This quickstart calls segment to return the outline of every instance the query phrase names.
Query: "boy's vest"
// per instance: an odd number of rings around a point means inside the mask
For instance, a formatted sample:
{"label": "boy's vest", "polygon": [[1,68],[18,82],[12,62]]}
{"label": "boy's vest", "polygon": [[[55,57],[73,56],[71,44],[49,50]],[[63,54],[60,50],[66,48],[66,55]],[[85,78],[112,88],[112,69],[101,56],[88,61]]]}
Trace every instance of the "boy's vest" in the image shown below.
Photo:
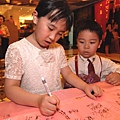
{"label": "boy's vest", "polygon": [[[89,84],[97,82],[99,82],[101,77],[102,67],[102,61],[100,57],[99,55],[99,57],[101,65],[101,67],[100,78],[99,76],[94,73],[96,72],[91,71],[88,75],[82,74],[78,74],[78,57],[76,54],[75,59],[75,67],[76,75],[84,81]],[[67,88],[74,87],[69,84],[69,83],[65,83],[64,88]]]}

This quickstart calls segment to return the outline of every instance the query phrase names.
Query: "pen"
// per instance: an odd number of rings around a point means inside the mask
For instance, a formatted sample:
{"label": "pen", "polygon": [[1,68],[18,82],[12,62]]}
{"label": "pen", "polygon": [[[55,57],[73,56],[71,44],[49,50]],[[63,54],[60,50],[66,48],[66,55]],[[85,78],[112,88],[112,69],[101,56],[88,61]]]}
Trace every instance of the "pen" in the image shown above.
{"label": "pen", "polygon": [[42,82],[48,95],[51,96],[52,96],[52,95],[47,84],[46,80],[43,78],[45,77],[41,77]]}
{"label": "pen", "polygon": [[92,91],[91,94],[94,95],[94,91]]}

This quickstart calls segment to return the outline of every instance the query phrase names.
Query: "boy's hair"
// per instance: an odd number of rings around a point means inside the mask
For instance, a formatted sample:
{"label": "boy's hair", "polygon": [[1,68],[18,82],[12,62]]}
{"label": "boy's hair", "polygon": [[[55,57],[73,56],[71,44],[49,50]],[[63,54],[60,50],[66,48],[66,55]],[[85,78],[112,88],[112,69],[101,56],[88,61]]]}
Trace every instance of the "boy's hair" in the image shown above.
{"label": "boy's hair", "polygon": [[[48,19],[52,20],[51,21],[51,22],[59,20],[63,18],[67,19],[66,20],[66,26],[67,30],[71,31],[70,30],[73,23],[73,17],[72,12],[68,3],[66,0],[40,0],[40,1],[37,6],[35,10],[38,12],[38,18],[48,15]],[[51,13],[56,10],[58,10],[53,14]]]}
{"label": "boy's hair", "polygon": [[102,38],[103,32],[101,27],[98,23],[93,20],[79,20],[78,22],[77,20],[76,34],[76,39],[78,35],[78,34],[83,31],[85,30],[89,30],[91,32],[95,32],[98,36],[99,40],[103,39]]}

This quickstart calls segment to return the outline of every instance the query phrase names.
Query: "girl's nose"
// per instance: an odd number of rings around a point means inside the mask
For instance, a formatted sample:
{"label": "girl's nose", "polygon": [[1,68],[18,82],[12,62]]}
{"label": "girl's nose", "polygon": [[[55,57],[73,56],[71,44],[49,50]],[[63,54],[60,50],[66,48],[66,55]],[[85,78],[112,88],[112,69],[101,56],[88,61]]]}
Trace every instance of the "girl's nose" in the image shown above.
{"label": "girl's nose", "polygon": [[55,32],[51,32],[50,36],[49,34],[49,39],[53,41],[54,39],[55,41],[56,33]]}

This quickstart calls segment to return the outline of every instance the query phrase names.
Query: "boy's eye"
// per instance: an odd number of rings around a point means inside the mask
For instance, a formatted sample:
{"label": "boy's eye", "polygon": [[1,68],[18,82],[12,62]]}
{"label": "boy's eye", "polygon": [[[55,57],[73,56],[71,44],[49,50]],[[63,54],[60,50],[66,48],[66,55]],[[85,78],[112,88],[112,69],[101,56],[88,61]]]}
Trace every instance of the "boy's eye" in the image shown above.
{"label": "boy's eye", "polygon": [[79,43],[84,43],[84,41],[79,41]]}
{"label": "boy's eye", "polygon": [[95,44],[95,42],[90,42],[90,44]]}

